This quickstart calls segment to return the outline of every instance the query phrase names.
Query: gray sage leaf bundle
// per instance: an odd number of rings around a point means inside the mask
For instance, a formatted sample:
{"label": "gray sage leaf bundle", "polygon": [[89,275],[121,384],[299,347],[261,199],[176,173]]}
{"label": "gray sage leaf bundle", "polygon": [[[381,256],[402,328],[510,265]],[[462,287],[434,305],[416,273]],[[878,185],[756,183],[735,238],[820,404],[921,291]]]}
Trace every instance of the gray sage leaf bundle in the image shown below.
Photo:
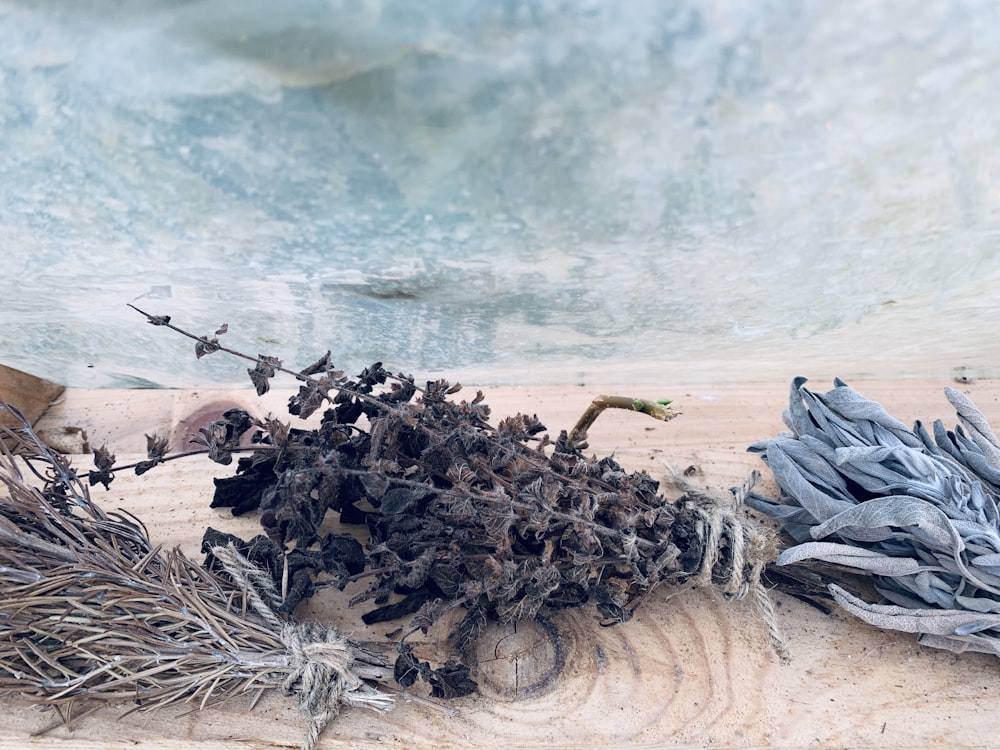
{"label": "gray sage leaf bundle", "polygon": [[791,433],[756,443],[748,449],[760,454],[773,473],[782,494],[777,502],[752,493],[747,503],[775,519],[796,544],[780,553],[778,566],[810,561],[870,575],[882,602],[869,602],[833,582],[828,587],[837,603],[852,614],[877,627],[919,634],[921,644],[957,652],[972,651],[1000,654],[1000,443],[982,414],[964,393],[947,387],[944,395],[956,410],[961,424],[949,432],[939,420],[929,430],[918,420],[912,429],[838,379],[830,392],[816,393],[805,387],[805,377],[792,382],[789,407],[782,415]]}
{"label": "gray sage leaf bundle", "polygon": [[281,619],[275,612],[279,597],[270,579],[230,545],[212,550],[224,570],[217,573],[192,561],[177,550],[166,551],[152,545],[142,524],[134,517],[105,512],[90,499],[88,488],[64,459],[40,442],[17,409],[0,403],[0,407],[21,422],[20,428],[0,428],[0,691],[56,708],[67,722],[77,702],[135,702],[137,709],[148,710],[185,701],[201,706],[237,695],[275,689],[298,695],[301,709],[310,722],[304,748],[312,748],[322,730],[343,703],[387,710],[393,699],[365,680],[384,681],[392,677],[383,660],[326,625]]}

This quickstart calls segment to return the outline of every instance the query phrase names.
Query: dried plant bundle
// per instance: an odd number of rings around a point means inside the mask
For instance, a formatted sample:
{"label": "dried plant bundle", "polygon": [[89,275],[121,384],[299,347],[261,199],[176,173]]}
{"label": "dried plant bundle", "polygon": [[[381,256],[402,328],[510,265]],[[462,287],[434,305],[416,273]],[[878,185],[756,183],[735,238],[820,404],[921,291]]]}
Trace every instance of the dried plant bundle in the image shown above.
{"label": "dried plant bundle", "polygon": [[[876,627],[920,634],[920,643],[956,652],[973,651],[1000,654],[1000,443],[982,414],[964,393],[949,387],[944,391],[962,423],[951,432],[938,420],[930,431],[918,420],[911,429],[838,379],[830,392],[816,393],[805,387],[805,377],[792,382],[789,407],[783,417],[792,434],[758,442],[749,448],[759,453],[773,472],[782,493],[778,501],[751,494],[747,503],[778,520],[795,544],[781,553],[777,564],[784,566],[810,561],[819,566],[836,601],[846,610]],[[870,603],[854,593],[839,571],[844,569],[869,575],[883,601]]]}
{"label": "dried plant bundle", "polygon": [[[309,429],[233,409],[195,438],[213,460],[229,464],[247,434],[253,448],[238,460],[236,475],[218,480],[212,507],[232,507],[234,513],[258,512],[267,535],[247,542],[208,530],[207,547],[230,541],[275,578],[290,581],[283,607],[290,612],[324,580],[341,588],[363,579],[371,582],[351,603],[375,602],[362,618],[366,624],[408,617],[409,624],[399,629],[395,677],[404,688],[423,678],[438,698],[460,697],[476,689],[466,665],[454,660],[435,670],[414,655],[407,640],[458,608],[463,614],[448,639],[459,652],[477,636],[486,622],[540,618],[555,610],[593,602],[606,625],[625,622],[656,586],[711,585],[733,599],[751,595],[781,656],[786,656],[760,576],[770,553],[769,537],[738,509],[752,482],[727,499],[708,496],[678,481],[680,497],[669,498],[646,472],[628,472],[611,457],[585,456],[587,430],[604,408],[625,408],[667,421],[675,416],[664,401],[599,396],[573,429],[551,440],[537,417],[519,413],[492,423],[482,391],[470,400],[457,400],[462,386],[438,379],[418,386],[412,375],[392,374],[377,361],[353,379],[334,367],[329,352],[302,371],[287,370],[277,356],[249,356],[218,343],[228,326],[220,326],[213,336],[197,336],[173,324],[169,317],[145,314],[149,323],[193,338],[197,357],[220,351],[254,363],[248,374],[260,395],[278,372],[293,376],[301,385],[288,404],[293,418],[321,413],[320,426]],[[364,552],[351,536],[319,533],[327,512],[338,513],[341,523],[366,525],[370,536]],[[104,456],[90,481],[111,482],[113,463]],[[162,458],[166,445],[151,437],[150,461],[136,468],[143,471]]]}
{"label": "dried plant bundle", "polygon": [[390,707],[393,699],[366,682],[391,676],[383,661],[329,626],[284,620],[275,613],[279,598],[270,578],[231,546],[217,547],[212,555],[223,564],[220,572],[206,569],[177,551],[153,547],[142,524],[131,516],[105,512],[90,499],[89,490],[63,458],[42,444],[15,408],[0,404],[0,411],[14,416],[21,428],[0,427],[0,614],[0,690],[58,708],[67,722],[77,701],[135,702],[138,709],[147,710],[183,701],[203,705],[241,694],[277,689],[296,694],[310,725],[304,748],[310,748],[343,703],[381,709]]}

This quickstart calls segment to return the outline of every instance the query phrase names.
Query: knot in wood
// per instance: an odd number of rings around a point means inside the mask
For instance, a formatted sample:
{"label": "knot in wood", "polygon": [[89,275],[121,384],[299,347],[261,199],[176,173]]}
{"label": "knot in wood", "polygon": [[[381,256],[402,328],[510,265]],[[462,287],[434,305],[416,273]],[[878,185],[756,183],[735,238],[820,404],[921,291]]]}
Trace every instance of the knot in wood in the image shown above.
{"label": "knot in wood", "polygon": [[554,624],[544,619],[518,621],[511,623],[492,623],[486,626],[481,635],[470,647],[471,661],[476,665],[481,693],[490,698],[512,701],[543,695],[555,688],[566,661],[566,640]]}

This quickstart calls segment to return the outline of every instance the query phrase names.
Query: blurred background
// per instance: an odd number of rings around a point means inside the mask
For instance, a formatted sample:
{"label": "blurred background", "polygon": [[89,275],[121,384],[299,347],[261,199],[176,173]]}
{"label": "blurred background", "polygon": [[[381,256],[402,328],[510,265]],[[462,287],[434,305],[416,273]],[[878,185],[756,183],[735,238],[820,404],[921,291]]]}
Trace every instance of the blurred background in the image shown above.
{"label": "blurred background", "polygon": [[332,348],[334,361],[351,372],[376,359],[421,377],[443,373],[479,384],[733,382],[810,377],[951,377],[958,371],[988,378],[1000,374],[996,325],[1000,295],[1000,6],[995,2],[587,1],[210,0],[0,2],[0,362],[75,387],[170,387],[246,384],[245,366],[218,355],[196,362],[191,342],[145,323],[128,301],[200,334],[230,324],[222,343],[302,367]]}

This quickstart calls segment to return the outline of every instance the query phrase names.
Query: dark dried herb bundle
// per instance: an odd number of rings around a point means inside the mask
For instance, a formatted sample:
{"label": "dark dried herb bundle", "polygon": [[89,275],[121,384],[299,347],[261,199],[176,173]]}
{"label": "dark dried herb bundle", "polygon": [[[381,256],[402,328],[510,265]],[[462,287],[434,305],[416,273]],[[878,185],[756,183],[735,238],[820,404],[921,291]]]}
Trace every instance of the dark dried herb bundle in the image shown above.
{"label": "dark dried herb bundle", "polygon": [[[197,354],[220,350],[255,362],[248,374],[260,394],[277,371],[292,374],[301,385],[289,404],[290,414],[305,418],[327,405],[317,428],[299,429],[274,419],[258,419],[241,410],[230,411],[196,438],[213,460],[228,464],[245,434],[252,434],[253,450],[239,459],[235,476],[218,480],[213,507],[231,507],[236,515],[258,510],[271,547],[262,538],[246,543],[231,539],[253,562],[284,582],[283,612],[291,613],[320,576],[343,588],[352,581],[372,579],[351,603],[374,602],[362,618],[367,623],[410,617],[400,641],[396,675],[404,686],[423,676],[439,698],[466,694],[476,686],[457,662],[435,671],[415,659],[405,639],[416,631],[426,631],[452,609],[464,614],[449,636],[457,648],[469,643],[488,620],[512,621],[593,602],[607,625],[626,621],[646,595],[659,584],[712,583],[734,598],[752,592],[765,613],[771,610],[758,578],[768,553],[766,536],[739,516],[734,503],[723,503],[689,489],[676,501],[666,499],[648,474],[627,472],[613,459],[584,456],[586,429],[603,407],[623,406],[667,420],[674,416],[662,403],[616,398],[599,399],[575,429],[551,441],[537,417],[518,414],[493,424],[481,391],[471,401],[452,398],[462,387],[439,379],[418,387],[412,376],[392,374],[377,362],[352,379],[334,368],[328,354],[301,372],[288,371],[274,356],[249,357],[221,346],[216,338],[198,337],[172,325],[167,317],[146,315],[150,323],[170,328],[196,340]],[[342,522],[368,526],[367,554],[350,537],[320,533],[327,512],[337,513]],[[218,544],[218,532],[209,530],[208,546]]]}
{"label": "dark dried herb bundle", "polygon": [[[920,643],[957,652],[976,651],[1000,655],[1000,445],[983,415],[966,395],[950,387],[944,391],[963,425],[950,432],[937,420],[930,432],[919,420],[911,429],[838,379],[830,392],[816,393],[805,387],[805,377],[794,380],[784,422],[794,433],[752,445],[772,470],[782,493],[779,502],[752,495],[747,503],[777,519],[796,544],[780,554],[779,566],[812,561],[825,576],[835,600],[847,611],[878,627],[920,634]],[[852,588],[839,571],[846,569],[870,575],[882,602],[868,602],[845,589]]]}
{"label": "dark dried herb bundle", "polygon": [[270,578],[229,545],[212,550],[225,571],[215,574],[177,552],[151,546],[144,527],[135,518],[101,511],[71,467],[36,438],[20,413],[0,403],[0,409],[22,423],[19,430],[0,425],[0,681],[0,690],[56,708],[68,723],[76,702],[133,702],[143,711],[183,701],[202,705],[247,692],[256,693],[277,688],[299,696],[301,709],[311,722],[304,748],[312,748],[324,726],[336,715],[341,703],[384,709],[391,706],[392,698],[370,686],[363,678],[385,681],[391,673],[379,658],[324,624],[300,624],[277,617],[274,608],[278,595]]}

